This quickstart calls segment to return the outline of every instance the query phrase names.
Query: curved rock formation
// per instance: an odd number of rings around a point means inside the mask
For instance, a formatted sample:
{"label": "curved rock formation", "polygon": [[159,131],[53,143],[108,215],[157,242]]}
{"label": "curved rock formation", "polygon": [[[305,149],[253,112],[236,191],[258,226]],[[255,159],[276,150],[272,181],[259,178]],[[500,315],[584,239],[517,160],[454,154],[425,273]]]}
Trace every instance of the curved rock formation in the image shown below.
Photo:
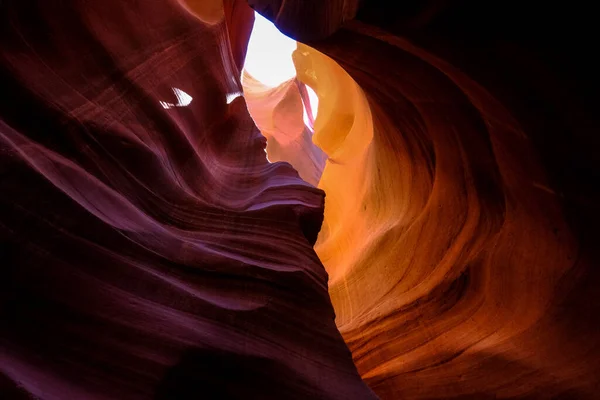
{"label": "curved rock formation", "polygon": [[1,306],[0,397],[55,399],[230,398],[283,399],[375,397],[359,377],[349,352],[334,324],[334,314],[327,292],[327,275],[312,248],[322,219],[324,193],[301,180],[288,163],[268,164],[264,153],[265,141],[250,119],[242,96],[230,101],[229,95],[240,91],[238,62],[243,59],[243,45],[230,47],[225,16],[253,15],[219,7],[198,9],[188,3],[189,13],[175,0],[151,3],[67,1],[58,3],[38,2],[34,8],[19,1],[3,6],[0,54],[0,168]]}
{"label": "curved rock formation", "polygon": [[[430,10],[444,10],[445,2],[432,2],[411,21],[382,19],[383,11],[367,4],[359,17],[387,29],[352,20],[330,38],[310,43],[319,51],[300,44],[294,58],[299,80],[316,89],[320,102],[313,141],[329,156],[318,185],[327,193],[323,227],[315,247],[330,276],[330,294],[337,314],[336,320],[364,380],[383,398],[595,398],[599,382],[596,372],[600,362],[598,325],[591,318],[598,310],[598,297],[591,288],[598,283],[597,256],[589,246],[598,212],[590,207],[595,192],[581,193],[584,180],[566,170],[557,175],[555,166],[567,163],[548,158],[548,144],[540,141],[544,134],[570,147],[556,157],[591,159],[586,150],[565,143],[592,144],[593,138],[577,132],[582,122],[564,129],[548,126],[547,119],[557,117],[568,123],[573,107],[549,108],[546,92],[526,82],[537,67],[543,73],[549,69],[510,41],[494,54],[497,72],[491,80],[484,65],[479,71],[465,64],[484,54],[480,47],[470,48],[442,38],[445,49],[438,47],[436,34],[408,31],[431,19]],[[277,13],[303,21],[302,2],[287,1]],[[280,17],[273,19],[283,31],[305,40],[313,37]],[[355,87],[347,72],[368,98],[368,107],[356,103],[346,91]],[[537,77],[537,83],[563,91],[561,80]],[[423,43],[423,47],[393,33],[403,30]],[[587,221],[573,215],[573,207],[584,207]],[[583,172],[591,177],[598,168],[589,163]],[[532,97],[534,102],[524,105],[521,97]],[[483,30],[481,41],[492,44]],[[379,3],[390,15],[395,11]]]}
{"label": "curved rock formation", "polygon": [[[65,0],[60,2],[6,1],[0,4],[0,308],[0,398],[85,399],[206,398],[307,399],[488,399],[492,398],[595,399],[600,389],[599,263],[597,244],[600,213],[598,125],[587,101],[596,94],[590,51],[593,35],[584,11],[491,1],[485,8],[474,1],[247,0],[249,4],[300,42],[293,58],[298,75],[273,89],[244,74],[244,88],[239,80],[253,19],[252,11],[243,0],[170,0],[147,2]],[[304,123],[308,85],[319,97],[317,118]],[[559,20],[564,26],[576,19],[577,29],[554,29]],[[270,162],[265,158],[266,136]]]}
{"label": "curved rock formation", "polygon": [[[542,332],[554,341],[566,340],[560,326],[550,330],[542,321],[550,312],[562,276],[575,266],[577,246],[560,210],[558,196],[553,192],[522,127],[500,103],[466,76],[440,60],[403,41],[366,35],[359,29],[338,34],[337,39],[353,45],[352,62],[338,58],[370,97],[375,134],[368,160],[369,168],[357,182],[372,183],[361,194],[351,196],[337,178],[326,190],[327,195],[337,191],[351,206],[353,218],[338,218],[339,206],[326,204],[325,227],[331,213],[337,230],[354,235],[341,240],[322,233],[316,248],[331,276],[330,291],[337,315],[337,324],[350,346],[362,376],[385,398],[408,397],[445,398],[482,392],[507,397],[531,395],[551,397],[570,389],[571,377],[561,375],[567,361],[559,362],[560,348],[548,348],[540,339]],[[384,83],[363,72],[379,68],[397,72]],[[388,66],[374,56],[385,52],[393,61]],[[324,247],[332,248],[338,259],[329,256]],[[474,360],[493,358],[498,360],[490,364]],[[527,375],[527,386],[517,383]],[[343,176],[345,165],[336,165]],[[357,48],[364,52],[357,57]]]}

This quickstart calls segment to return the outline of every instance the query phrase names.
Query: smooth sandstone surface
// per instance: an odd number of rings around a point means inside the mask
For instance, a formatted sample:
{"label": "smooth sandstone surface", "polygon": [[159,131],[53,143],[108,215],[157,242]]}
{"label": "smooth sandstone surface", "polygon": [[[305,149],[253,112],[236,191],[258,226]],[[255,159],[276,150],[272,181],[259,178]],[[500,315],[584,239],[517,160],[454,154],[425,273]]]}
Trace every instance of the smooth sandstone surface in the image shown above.
{"label": "smooth sandstone surface", "polygon": [[[300,45],[294,56],[299,81],[311,86],[320,97],[313,142],[328,155],[318,186],[326,192],[324,221],[315,248],[330,277],[329,290],[336,313],[336,322],[349,346],[362,377],[381,398],[439,399],[454,398],[597,398],[600,328],[594,316],[598,311],[598,257],[596,251],[598,211],[593,204],[599,199],[594,149],[599,147],[584,95],[575,89],[594,85],[594,80],[568,82],[563,69],[569,53],[559,40],[548,51],[534,34],[518,30],[520,21],[534,16],[510,3],[491,8],[506,20],[486,28],[461,16],[473,2],[466,2],[454,15],[448,2],[430,1],[412,17],[384,2],[366,2],[355,21],[344,22],[333,36],[315,38],[280,16],[303,21],[300,1],[281,2],[275,22],[281,30],[313,46]],[[566,41],[583,41],[582,29],[558,33]],[[545,21],[527,20],[532,30],[546,28]],[[555,36],[552,31],[542,30],[548,41]],[[330,21],[342,21],[341,15],[332,15]],[[580,65],[580,74],[590,70]]]}
{"label": "smooth sandstone surface", "polygon": [[[0,313],[0,398],[81,399],[308,399],[376,398],[358,375],[349,351],[334,323],[334,313],[327,291],[327,275],[313,248],[323,216],[323,192],[303,181],[288,163],[269,164],[264,154],[265,140],[250,118],[243,97],[230,97],[241,91],[239,63],[243,60],[245,18],[253,15],[242,9],[211,7],[201,2],[189,2],[187,9],[178,2],[72,1],[54,2],[13,2],[3,5],[0,41],[0,265],[2,270]],[[229,40],[231,32],[242,32],[242,41]],[[238,17],[244,23],[230,27]]]}
{"label": "smooth sandstone surface", "polygon": [[[600,278],[597,228],[600,223],[598,120],[591,100],[597,96],[592,13],[584,8],[502,2],[402,1],[213,0],[5,2],[0,3],[0,328],[0,397],[55,399],[371,399],[597,399],[600,392]],[[276,87],[266,86],[246,73],[239,80],[254,17],[250,6],[271,20],[286,34],[300,41],[292,57],[298,75]],[[304,123],[308,86],[318,94],[317,119]]]}

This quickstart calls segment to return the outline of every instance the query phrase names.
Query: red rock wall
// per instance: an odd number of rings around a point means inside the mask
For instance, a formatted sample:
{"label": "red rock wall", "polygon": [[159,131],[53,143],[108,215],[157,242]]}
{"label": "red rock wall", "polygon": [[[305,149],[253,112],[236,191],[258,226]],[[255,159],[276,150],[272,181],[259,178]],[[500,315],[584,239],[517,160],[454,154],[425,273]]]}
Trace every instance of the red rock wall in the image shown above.
{"label": "red rock wall", "polygon": [[237,11],[191,2],[184,8],[176,1],[131,2],[119,1],[6,2],[2,4],[0,44],[0,286],[0,398],[83,399],[238,399],[375,398],[359,377],[348,350],[334,323],[334,313],[327,292],[327,275],[312,248],[322,219],[324,193],[302,181],[288,164],[269,164],[264,156],[265,139],[253,124],[242,96],[228,103],[227,94],[240,92],[239,64],[243,57],[243,36],[230,47],[229,32],[247,35],[250,30],[224,23],[226,14],[233,22]]}
{"label": "red rock wall", "polygon": [[247,1],[291,35],[304,43],[294,56],[299,82],[313,86],[321,99],[313,136],[302,124],[299,84],[290,82],[262,97],[248,92],[249,110],[275,120],[273,127],[256,118],[266,137],[281,138],[278,159],[293,164],[266,162],[265,140],[250,117],[244,98],[227,99],[242,90],[239,78],[253,15],[241,0],[89,1],[3,1],[0,9],[0,398],[62,399],[229,398],[284,399],[429,399],[468,398],[597,399],[600,363],[597,228],[600,221],[598,126],[592,102],[598,87],[595,81],[593,13],[585,7],[466,1]]}

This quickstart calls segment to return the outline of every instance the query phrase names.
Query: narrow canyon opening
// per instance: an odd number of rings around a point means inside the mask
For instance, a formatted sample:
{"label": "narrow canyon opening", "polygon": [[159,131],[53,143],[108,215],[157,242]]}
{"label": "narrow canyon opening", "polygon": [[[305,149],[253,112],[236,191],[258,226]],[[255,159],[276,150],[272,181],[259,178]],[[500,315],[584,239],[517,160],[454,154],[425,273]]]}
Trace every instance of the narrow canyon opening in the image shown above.
{"label": "narrow canyon opening", "polygon": [[293,53],[298,49],[298,43],[278,30],[273,23],[255,11],[255,20],[248,44],[241,80],[251,116],[267,140],[266,151],[268,162],[285,161],[294,166],[304,180],[316,187],[324,166],[326,157],[318,147],[311,145],[315,122],[318,112],[319,98],[312,88],[297,79],[296,67],[293,60]]}
{"label": "narrow canyon opening", "polygon": [[385,226],[386,220],[378,210],[400,200],[394,193],[384,192],[385,198],[375,202],[371,201],[377,188],[369,184],[373,179],[376,161],[373,149],[373,124],[370,107],[362,90],[356,82],[336,61],[315,49],[286,36],[270,21],[256,12],[254,26],[250,37],[241,80],[248,109],[256,125],[267,140],[267,159],[271,162],[285,161],[292,165],[302,179],[325,192],[325,207],[323,223],[314,249],[329,275],[330,288],[335,286],[352,269],[360,265],[363,254],[377,235],[372,233]]}
{"label": "narrow canyon opening", "polygon": [[305,0],[43,1],[0,1],[0,230],[0,261],[3,271],[0,295],[0,398],[81,399],[177,398],[189,391],[192,398],[331,399],[464,399],[468,398],[597,399],[600,363],[597,228],[600,224],[598,120],[593,112],[597,69],[593,62],[593,12],[559,4],[529,5],[524,2],[426,1],[421,8],[403,2],[350,0],[311,2]]}

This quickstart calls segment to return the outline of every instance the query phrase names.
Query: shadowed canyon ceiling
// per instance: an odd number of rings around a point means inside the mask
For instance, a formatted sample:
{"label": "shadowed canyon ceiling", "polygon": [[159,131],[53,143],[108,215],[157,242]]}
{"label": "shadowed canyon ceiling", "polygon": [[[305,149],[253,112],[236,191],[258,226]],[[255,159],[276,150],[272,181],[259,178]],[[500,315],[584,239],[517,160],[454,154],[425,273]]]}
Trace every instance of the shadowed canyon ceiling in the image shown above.
{"label": "shadowed canyon ceiling", "polygon": [[591,5],[459,0],[394,1],[374,0],[2,0],[0,12],[0,399],[600,399],[600,234],[600,142],[597,113],[596,18]]}

